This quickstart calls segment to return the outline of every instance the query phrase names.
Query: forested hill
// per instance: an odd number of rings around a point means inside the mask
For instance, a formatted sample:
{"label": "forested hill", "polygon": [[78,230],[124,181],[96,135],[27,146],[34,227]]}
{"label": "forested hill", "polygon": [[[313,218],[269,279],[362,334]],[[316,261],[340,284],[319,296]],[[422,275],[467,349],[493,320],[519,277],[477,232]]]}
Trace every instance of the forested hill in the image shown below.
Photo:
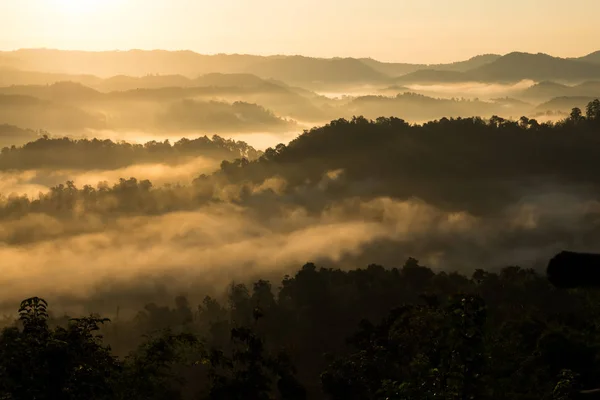
{"label": "forested hill", "polygon": [[114,169],[139,163],[160,163],[175,164],[187,159],[198,157],[205,157],[217,160],[232,160],[243,157],[253,160],[259,157],[262,153],[242,141],[237,141],[223,138],[217,135],[210,138],[206,136],[194,139],[183,138],[172,144],[167,140],[163,142],[151,141],[144,144],[135,144],[124,142],[117,142],[107,139],[85,139],[55,138],[44,134],[36,140],[21,146],[3,147],[0,153],[0,170],[22,170],[40,168],[67,169]]}
{"label": "forested hill", "polygon": [[[209,157],[221,165],[214,173],[207,172],[197,177],[188,189],[196,194],[191,198],[174,193],[165,198],[163,193],[184,190],[164,187],[160,191],[121,191],[121,185],[136,187],[146,176],[124,177],[124,181],[115,186],[114,210],[138,213],[155,213],[159,210],[186,210],[210,200],[231,201],[256,207],[260,204],[271,204],[277,207],[291,203],[315,212],[323,211],[333,202],[357,198],[363,200],[386,198],[402,201],[416,199],[447,212],[467,212],[473,215],[490,217],[503,212],[524,198],[537,202],[551,196],[558,202],[592,199],[599,193],[597,160],[600,155],[600,100],[588,104],[587,110],[574,109],[570,117],[555,124],[543,123],[524,117],[516,122],[493,116],[489,121],[478,118],[443,119],[414,126],[400,119],[381,117],[374,121],[359,117],[348,120],[341,119],[305,132],[291,142],[260,152],[245,143],[219,138],[183,139],[173,144],[166,142],[151,142],[141,145],[100,140],[79,140],[42,138],[21,147],[4,148],[0,155],[0,170],[25,170],[35,168],[71,169],[114,169],[138,163],[179,163],[198,157]],[[65,189],[96,213],[103,208],[96,204],[107,191],[92,195],[89,188],[78,191],[71,182],[68,188],[61,186],[37,200],[13,199],[2,205],[2,215],[18,216],[32,211],[53,213],[53,204],[63,198],[60,194]],[[140,197],[133,209],[128,199],[135,192]],[[10,205],[15,201],[31,203],[31,207]],[[566,187],[570,196],[555,198]],[[61,205],[63,211],[79,202]],[[593,208],[581,212],[594,214]],[[596,237],[590,233],[588,241]]]}
{"label": "forested hill", "polygon": [[516,122],[493,116],[489,121],[478,118],[443,119],[419,125],[412,125],[398,118],[379,118],[373,121],[358,117],[348,120],[341,119],[306,132],[288,144],[267,149],[264,155],[254,162],[222,163],[221,173],[231,180],[261,182],[270,177],[281,176],[289,183],[288,191],[309,181],[317,184],[328,171],[340,172],[339,182],[331,191],[333,196],[346,196],[352,194],[406,198],[416,197],[438,206],[452,210],[467,210],[477,213],[491,212],[521,197],[525,190],[536,191],[530,185],[534,180],[540,185],[568,185],[584,187],[595,192],[600,192],[597,180],[599,171],[597,161],[600,156],[600,102],[596,100],[588,104],[587,113],[575,108],[570,118],[555,124],[543,123],[524,117]]}

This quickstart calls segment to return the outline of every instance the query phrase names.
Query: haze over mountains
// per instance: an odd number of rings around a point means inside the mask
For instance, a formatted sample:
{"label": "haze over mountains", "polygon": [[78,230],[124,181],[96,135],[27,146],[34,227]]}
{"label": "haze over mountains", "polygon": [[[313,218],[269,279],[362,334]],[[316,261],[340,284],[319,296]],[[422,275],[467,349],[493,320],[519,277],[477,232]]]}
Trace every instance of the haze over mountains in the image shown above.
{"label": "haze over mountains", "polygon": [[600,393],[600,291],[588,289],[592,282],[600,288],[600,273],[574,261],[564,275],[593,270],[580,279],[545,273],[549,260],[562,250],[584,253],[579,259],[600,261],[600,0],[525,0],[345,0],[225,0],[0,0],[0,400],[581,400]]}
{"label": "haze over mountains", "polygon": [[[150,74],[171,75],[182,75],[191,78],[210,73],[249,73],[263,78],[283,80],[289,83],[319,84],[362,83],[374,83],[399,77],[422,70],[445,72],[438,77],[441,82],[461,76],[464,81],[473,80],[487,82],[517,81],[525,79],[540,80],[554,79],[574,82],[589,79],[600,79],[600,55],[594,53],[573,59],[566,59],[543,54],[512,53],[505,55],[480,55],[465,61],[436,65],[385,63],[370,59],[338,58],[327,59],[298,56],[209,55],[204,55],[188,51],[171,52],[165,51],[143,51],[137,50],[113,52],[91,52],[32,49],[0,53],[0,67],[57,74],[90,75],[106,78],[120,75],[141,76]],[[88,79],[92,82],[93,77],[83,77],[79,79]]]}
{"label": "haze over mountains", "polygon": [[[559,165],[545,171],[542,167],[565,143],[564,132],[577,128],[586,135],[577,150],[594,148],[594,99],[600,96],[600,66],[594,54],[571,60],[540,54],[483,55],[450,64],[430,65],[385,63],[370,59],[335,58],[323,59],[299,56],[203,55],[190,52],[147,51],[93,52],[46,50],[23,50],[0,53],[0,174],[8,219],[27,217],[32,223],[15,222],[15,231],[6,231],[5,240],[17,245],[63,235],[98,231],[113,219],[106,210],[152,219],[151,215],[210,208],[201,218],[213,218],[215,203],[250,211],[244,230],[258,219],[290,239],[297,234],[303,237],[316,227],[327,230],[327,221],[343,224],[357,216],[375,219],[387,207],[425,207],[423,213],[443,219],[457,212],[468,220],[503,215],[515,216],[518,200],[533,180],[545,196],[568,185],[594,185],[589,177],[578,179],[569,168]],[[375,253],[368,235],[360,236],[370,245],[351,244],[352,257],[319,250],[313,253],[318,259],[352,260]],[[426,243],[420,254],[435,261],[434,247],[442,250],[445,263],[461,264],[463,251]],[[277,208],[284,219],[294,212],[306,213],[295,228],[272,221],[266,215]],[[71,223],[82,200],[103,223]],[[498,171],[503,159],[517,156],[512,146],[522,146],[517,169]],[[49,229],[33,215],[39,212],[58,219],[68,216],[68,222],[59,221]],[[546,146],[535,167],[531,161],[531,154]],[[596,189],[576,188],[586,200]],[[396,243],[396,234],[383,233],[384,242]],[[493,161],[488,153],[501,148],[504,152]],[[585,165],[592,166],[595,153],[591,149]],[[398,210],[398,225],[407,214]],[[482,250],[481,261],[491,258]],[[538,254],[537,246],[525,249]],[[476,171],[485,164],[486,174]],[[518,258],[538,261],[536,256]],[[580,235],[579,229],[565,235]]]}
{"label": "haze over mountains", "polygon": [[517,118],[524,114],[551,118],[568,113],[572,107],[600,95],[600,62],[596,53],[574,59],[565,59],[542,54],[511,53],[503,56],[488,54],[449,64],[429,65],[378,62],[372,59],[335,58],[327,59],[296,56],[203,55],[188,51],[139,51],[92,52],[32,49],[0,53],[0,122],[23,129],[44,130],[60,135],[104,131],[186,134],[292,133],[341,117],[395,115],[417,123],[444,117],[497,116]]}

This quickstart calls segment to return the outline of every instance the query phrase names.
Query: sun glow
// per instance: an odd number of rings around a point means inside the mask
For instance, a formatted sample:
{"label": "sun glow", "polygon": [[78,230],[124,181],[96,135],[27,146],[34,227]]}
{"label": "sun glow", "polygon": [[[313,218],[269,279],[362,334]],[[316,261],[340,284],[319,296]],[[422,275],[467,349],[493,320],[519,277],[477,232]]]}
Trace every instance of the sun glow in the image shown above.
{"label": "sun glow", "polygon": [[119,0],[52,0],[55,8],[59,13],[70,16],[79,16],[94,13],[107,11],[115,6]]}

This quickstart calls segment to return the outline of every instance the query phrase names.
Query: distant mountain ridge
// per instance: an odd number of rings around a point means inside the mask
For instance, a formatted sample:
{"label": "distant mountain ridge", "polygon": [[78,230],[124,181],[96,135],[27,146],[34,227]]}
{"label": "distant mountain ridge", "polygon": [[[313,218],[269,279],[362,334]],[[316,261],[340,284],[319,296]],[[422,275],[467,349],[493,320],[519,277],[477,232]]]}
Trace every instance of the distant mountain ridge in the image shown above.
{"label": "distant mountain ridge", "polygon": [[447,69],[434,68],[421,69],[396,78],[395,81],[403,84],[412,83],[448,83],[465,82],[510,83],[526,80],[530,80],[538,82],[547,81],[570,82],[579,83],[590,80],[600,80],[600,64],[585,61],[590,58],[595,58],[594,54],[577,59],[567,59],[555,57],[541,53],[535,54],[515,52],[496,58],[487,58],[488,62],[466,71]]}
{"label": "distant mountain ridge", "polygon": [[587,81],[577,85],[571,86],[549,81],[542,81],[522,91],[518,96],[525,98],[545,101],[559,97],[575,96],[592,97],[600,97],[600,81]]}
{"label": "distant mountain ridge", "polygon": [[600,50],[595,52],[594,52],[582,57],[576,58],[574,60],[589,62],[593,63],[600,64]]}
{"label": "distant mountain ridge", "polygon": [[[235,131],[244,131],[251,128],[266,131],[293,126],[292,119],[301,119],[305,121],[321,121],[328,118],[326,107],[332,100],[304,89],[300,89],[272,80],[266,80],[250,74],[222,74],[212,73],[192,79],[180,75],[137,77],[118,76],[104,80],[99,78],[94,81],[95,87],[86,86],[81,82],[77,82],[78,75],[72,76],[73,80],[42,84],[0,86],[0,121],[16,125],[47,129],[65,129],[64,121],[69,121],[68,110],[79,113],[81,117],[72,119],[69,129],[77,128],[104,129],[136,129],[142,127],[146,129],[170,128],[177,129],[214,129],[220,132],[234,127],[224,123],[226,118],[236,123]],[[182,124],[174,126],[168,117],[173,113]],[[55,111],[60,118],[51,119],[50,111]],[[38,79],[39,73],[31,73]]]}
{"label": "distant mountain ridge", "polygon": [[360,60],[376,70],[392,77],[397,77],[416,72],[420,70],[453,71],[458,72],[464,72],[469,70],[495,61],[502,56],[495,54],[477,55],[465,61],[460,61],[447,64],[419,64],[397,63],[387,63],[368,58]]}
{"label": "distant mountain ridge", "polygon": [[256,68],[280,64],[287,65],[288,59],[309,65],[342,65],[346,62],[355,64],[357,68],[362,68],[359,64],[365,65],[371,69],[370,74],[374,72],[391,76],[395,76],[413,72],[419,69],[431,69],[465,71],[494,61],[502,56],[494,54],[478,55],[467,60],[444,64],[424,64],[383,62],[369,58],[322,58],[280,55],[266,56],[231,54],[204,55],[190,51],[143,50],[111,51],[96,52],[46,49],[23,49],[0,53],[0,67],[64,74],[88,74],[106,78],[119,75],[142,76],[150,74],[196,76],[213,72],[230,73],[253,72]]}
{"label": "distant mountain ridge", "polygon": [[329,82],[336,83],[358,83],[385,80],[387,76],[375,70],[357,59],[347,58],[342,59],[338,58],[327,59],[298,56],[265,56],[243,55],[204,55],[188,51],[146,51],[136,50],[120,52],[94,52],[26,49],[9,52],[0,52],[0,67],[46,73],[79,75],[83,73],[103,78],[119,76],[141,77],[148,75],[157,75],[180,76],[191,78],[212,73],[235,74],[252,74],[264,79],[276,79],[295,84],[304,84]]}
{"label": "distant mountain ridge", "polygon": [[536,54],[513,52],[502,57],[493,62],[474,69],[467,72],[469,76],[477,80],[490,81],[490,80],[503,81],[514,81],[526,79],[531,79],[536,81],[551,80],[562,80],[571,81],[600,78],[600,65],[578,60],[563,59],[540,53]]}
{"label": "distant mountain ridge", "polygon": [[74,75],[50,73],[43,73],[32,71],[19,71],[0,69],[0,89],[4,92],[8,91],[35,90],[47,90],[51,87],[58,89],[76,89],[77,85],[84,86],[103,92],[127,91],[141,89],[189,88],[198,87],[223,87],[256,88],[260,87],[283,90],[291,90],[288,86],[282,82],[263,79],[251,74],[233,74],[211,73],[191,78],[181,75],[150,75],[139,77],[135,76],[119,75],[111,77],[105,79],[88,75]]}
{"label": "distant mountain ridge", "polygon": [[320,88],[328,85],[393,84],[397,81],[406,82],[451,82],[462,81],[503,82],[530,79],[537,81],[550,80],[574,82],[600,79],[600,51],[577,58],[562,58],[540,53],[536,54],[513,52],[505,55],[489,54],[479,55],[464,61],[435,65],[382,62],[368,58],[317,58],[301,56],[266,56],[231,54],[204,55],[189,51],[140,50],[99,52],[69,51],[42,49],[26,49],[8,52],[0,52],[0,68],[15,70],[27,70],[45,74],[78,75],[87,79],[83,84],[93,86],[93,79],[123,76],[138,77],[149,75],[159,75],[156,80],[158,86],[162,79],[174,81],[168,85],[179,86],[176,82],[211,73],[236,74],[250,74],[265,79],[274,79],[311,89]]}

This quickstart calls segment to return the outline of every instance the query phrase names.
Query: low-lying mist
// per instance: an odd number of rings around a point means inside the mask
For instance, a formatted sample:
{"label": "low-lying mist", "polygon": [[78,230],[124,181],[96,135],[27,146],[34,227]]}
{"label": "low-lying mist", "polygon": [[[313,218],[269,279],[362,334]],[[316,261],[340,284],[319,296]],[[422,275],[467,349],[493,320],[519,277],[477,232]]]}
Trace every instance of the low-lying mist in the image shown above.
{"label": "low-lying mist", "polygon": [[[153,141],[158,141],[163,142],[168,139],[171,142],[176,142],[184,138],[191,140],[206,136],[204,133],[188,133],[182,136],[182,134],[167,131],[159,132],[149,132],[141,130],[122,131],[106,130],[88,130],[80,134],[67,134],[63,136],[75,138],[94,138],[111,140],[116,142],[121,141],[125,141],[131,143],[142,144]],[[230,139],[245,142],[256,150],[263,151],[270,147],[274,147],[280,143],[287,143],[297,137],[303,128],[312,128],[314,124],[311,124],[305,121],[299,121],[297,127],[291,130],[278,132],[269,132],[259,131],[243,133],[237,132],[225,135]],[[60,132],[55,132],[55,136],[59,136]]]}
{"label": "low-lying mist", "polygon": [[7,195],[26,195],[30,197],[35,197],[41,192],[45,192],[52,187],[71,181],[78,186],[90,185],[95,186],[100,182],[105,182],[109,184],[114,184],[122,178],[128,179],[132,177],[142,176],[161,186],[168,184],[186,184],[200,174],[209,174],[218,169],[220,162],[214,159],[203,157],[197,157],[190,160],[177,164],[154,163],[138,164],[116,169],[93,169],[89,170],[59,169],[43,169],[19,171],[0,172],[0,193]]}
{"label": "low-lying mist", "polygon": [[[230,281],[246,281],[260,277],[279,279],[310,260],[324,266],[356,267],[374,263],[397,267],[409,256],[416,257],[430,267],[468,271],[481,267],[502,267],[508,265],[536,266],[544,264],[549,256],[566,246],[583,250],[598,249],[600,203],[581,189],[550,186],[528,188],[519,201],[507,205],[497,214],[477,217],[466,211],[445,211],[417,199],[357,196],[334,200],[328,192],[332,185],[343,183],[343,171],[331,171],[316,184],[285,191],[287,184],[282,178],[273,178],[255,185],[222,183],[208,187],[201,184],[149,188],[140,181],[135,185],[122,185],[110,194],[77,194],[67,187],[37,208],[33,205],[16,216],[14,209],[19,203],[5,199],[2,205],[0,232],[0,255],[5,265],[0,282],[4,288],[1,306],[11,308],[23,297],[38,295],[52,301],[55,310],[113,312],[118,308],[125,312],[141,307],[149,301],[167,301],[177,294],[186,293],[192,300],[207,293],[219,295]],[[165,182],[172,171],[164,169],[154,176]],[[138,172],[143,173],[145,166],[135,166]]]}
{"label": "low-lying mist", "polygon": [[502,97],[518,97],[522,91],[534,85],[536,82],[529,80],[525,80],[511,84],[490,83],[476,82],[449,83],[443,84],[407,84],[406,87],[413,91],[429,96],[437,97],[450,98],[462,97],[467,98],[478,98],[486,100]]}
{"label": "low-lying mist", "polygon": [[[137,310],[148,302],[165,302],[182,293],[197,303],[206,293],[221,294],[228,283],[263,278],[276,282],[308,261],[327,267],[356,268],[375,263],[390,267],[399,266],[410,256],[435,269],[468,271],[508,266],[541,267],[557,250],[600,250],[600,206],[596,172],[600,110],[568,118],[553,124],[517,117],[534,111],[552,118],[544,109],[509,96],[530,89],[531,81],[511,85],[462,83],[388,88],[399,92],[331,99],[306,90],[260,81],[267,89],[246,91],[269,106],[232,100],[246,89],[232,89],[227,101],[214,101],[212,90],[222,95],[231,89],[205,87],[165,88],[105,93],[67,85],[78,96],[56,99],[52,90],[44,87],[15,87],[2,97],[8,106],[0,118],[18,117],[25,124],[40,106],[46,111],[41,116],[58,125],[52,134],[3,125],[6,138],[27,137],[27,144],[4,147],[0,153],[0,256],[4,263],[0,309],[14,309],[14,304],[27,296],[41,296],[52,302],[54,309],[77,313]],[[300,134],[311,123],[285,119],[294,108],[305,121],[344,117]],[[202,130],[235,131],[230,138],[202,136]],[[87,116],[100,113],[99,124],[87,124]],[[510,115],[515,119],[467,117],[471,116]],[[569,99],[559,101],[561,109],[571,104]],[[55,137],[67,132],[73,139]],[[463,92],[469,99],[456,99]],[[414,121],[432,121],[419,126]]]}
{"label": "low-lying mist", "polygon": [[[518,118],[523,115],[553,111],[568,112],[597,91],[598,82],[589,82],[573,87],[550,82],[537,83],[531,80],[524,80],[510,84],[474,82],[425,83],[418,82],[365,84],[356,83],[343,86],[336,92],[315,92],[281,82],[242,74],[212,74],[184,84],[176,79],[168,87],[169,79],[116,77],[109,92],[72,82],[58,82],[48,85],[14,85],[0,88],[0,128],[0,143],[9,138],[17,144],[23,142],[17,136],[33,137],[23,129],[44,130],[56,134],[78,137],[119,137],[129,141],[136,141],[138,137],[165,137],[222,134],[269,135],[286,137],[289,133],[325,123],[335,118],[362,115],[372,119],[384,115],[393,115],[414,123],[447,117],[498,116]],[[147,79],[154,83],[139,87]],[[563,98],[568,95],[585,98]]]}

